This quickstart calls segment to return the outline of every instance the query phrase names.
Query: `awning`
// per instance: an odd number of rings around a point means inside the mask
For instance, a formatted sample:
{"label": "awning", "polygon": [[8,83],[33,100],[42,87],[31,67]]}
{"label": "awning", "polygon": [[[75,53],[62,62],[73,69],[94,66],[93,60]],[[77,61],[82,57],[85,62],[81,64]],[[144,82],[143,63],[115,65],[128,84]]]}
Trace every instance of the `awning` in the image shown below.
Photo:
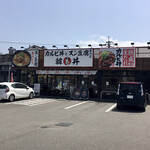
{"label": "awning", "polygon": [[36,74],[49,74],[64,75],[95,75],[97,72],[97,70],[83,70],[85,71],[81,70],[36,70]]}

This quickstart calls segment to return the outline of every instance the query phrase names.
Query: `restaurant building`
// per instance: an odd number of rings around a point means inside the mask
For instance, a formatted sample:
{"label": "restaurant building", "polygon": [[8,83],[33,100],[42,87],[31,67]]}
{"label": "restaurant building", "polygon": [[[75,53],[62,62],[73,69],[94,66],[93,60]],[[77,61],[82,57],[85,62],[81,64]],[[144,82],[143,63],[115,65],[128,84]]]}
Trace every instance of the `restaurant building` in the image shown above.
{"label": "restaurant building", "polygon": [[36,84],[40,85],[40,94],[50,96],[57,96],[62,97],[62,96],[80,99],[99,98],[108,97],[116,94],[118,83],[122,81],[136,81],[143,82],[147,90],[150,90],[150,51],[149,47],[115,47],[111,48],[95,48],[55,49],[37,49],[37,48],[18,51],[15,52],[12,59],[13,69],[17,70],[19,74],[16,80],[25,83],[34,88]]}

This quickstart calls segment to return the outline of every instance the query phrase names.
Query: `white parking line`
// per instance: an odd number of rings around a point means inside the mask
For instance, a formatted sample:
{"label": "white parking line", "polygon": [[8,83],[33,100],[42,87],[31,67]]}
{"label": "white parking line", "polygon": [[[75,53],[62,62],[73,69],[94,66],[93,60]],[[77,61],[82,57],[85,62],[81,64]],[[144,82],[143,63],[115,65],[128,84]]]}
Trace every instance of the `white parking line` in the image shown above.
{"label": "white parking line", "polygon": [[53,101],[48,101],[37,103],[29,104],[29,106],[34,106],[44,104],[54,102],[57,100],[51,100]]}
{"label": "white parking line", "polygon": [[23,105],[30,106],[34,106],[48,103],[54,102],[57,100],[43,99],[33,99],[29,100],[17,101],[6,103],[6,105],[12,104]]}
{"label": "white parking line", "polygon": [[73,105],[66,107],[65,108],[65,109],[69,109],[83,104],[88,102],[89,101],[86,101]]}
{"label": "white parking line", "polygon": [[108,112],[115,108],[117,105],[118,104],[114,104],[114,105],[110,107],[110,108],[105,111],[106,112]]}

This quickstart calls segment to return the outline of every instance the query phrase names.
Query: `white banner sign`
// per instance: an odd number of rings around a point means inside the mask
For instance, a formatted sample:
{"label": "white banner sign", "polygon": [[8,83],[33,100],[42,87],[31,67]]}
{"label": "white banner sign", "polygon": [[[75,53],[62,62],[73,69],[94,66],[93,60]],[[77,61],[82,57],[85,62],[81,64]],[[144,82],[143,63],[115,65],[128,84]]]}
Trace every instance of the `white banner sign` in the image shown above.
{"label": "white banner sign", "polygon": [[40,93],[40,83],[35,83],[34,86],[34,92],[36,93]]}
{"label": "white banner sign", "polygon": [[104,48],[100,49],[99,64],[100,67],[115,67],[113,68],[122,67],[130,67],[128,68],[135,67],[136,65],[136,55],[135,48],[133,47],[125,47],[123,48]]}
{"label": "white banner sign", "polygon": [[29,50],[28,52],[30,53],[31,57],[31,61],[28,67],[38,67],[39,61],[38,63],[39,59],[39,50]]}
{"label": "white banner sign", "polygon": [[82,49],[76,50],[78,49],[70,49],[66,50],[58,49],[60,50],[55,49],[57,50],[45,50],[44,53],[44,67],[93,67],[93,49]]}

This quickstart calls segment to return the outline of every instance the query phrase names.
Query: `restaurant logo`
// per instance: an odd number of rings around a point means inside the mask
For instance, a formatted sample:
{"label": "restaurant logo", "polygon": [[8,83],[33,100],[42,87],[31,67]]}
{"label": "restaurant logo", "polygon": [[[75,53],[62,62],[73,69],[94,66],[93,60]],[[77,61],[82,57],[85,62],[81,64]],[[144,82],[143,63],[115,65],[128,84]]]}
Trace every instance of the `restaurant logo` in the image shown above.
{"label": "restaurant logo", "polygon": [[17,67],[26,67],[30,64],[31,60],[31,56],[29,52],[25,51],[17,51],[13,54],[12,63],[13,65]]}
{"label": "restaurant logo", "polygon": [[71,58],[69,57],[65,57],[64,60],[64,64],[66,65],[70,65],[71,63]]}

